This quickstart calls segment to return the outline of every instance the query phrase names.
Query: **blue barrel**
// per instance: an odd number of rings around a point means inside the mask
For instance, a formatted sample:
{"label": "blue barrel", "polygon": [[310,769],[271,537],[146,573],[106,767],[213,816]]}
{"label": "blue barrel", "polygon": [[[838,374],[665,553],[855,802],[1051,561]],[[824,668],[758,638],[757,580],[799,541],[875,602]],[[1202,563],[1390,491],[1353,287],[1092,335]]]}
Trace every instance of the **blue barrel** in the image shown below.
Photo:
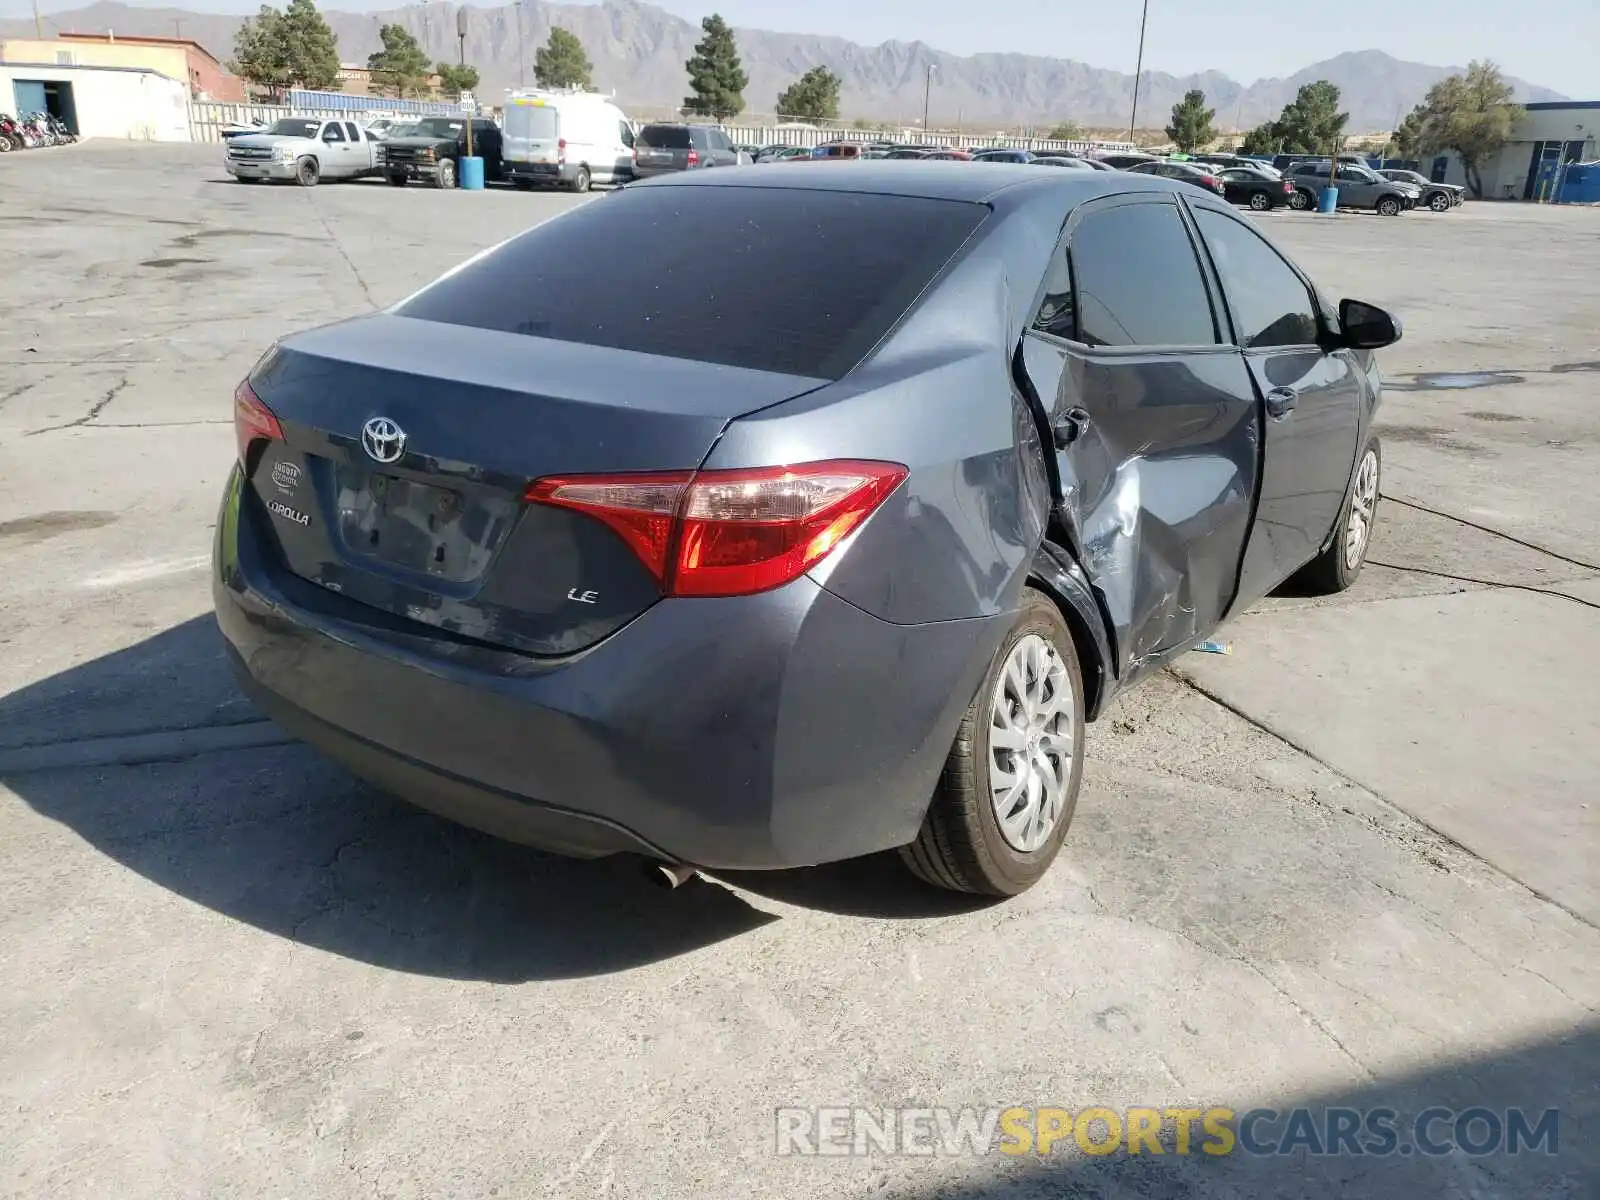
{"label": "blue barrel", "polygon": [[484,159],[478,156],[468,157],[463,156],[459,161],[459,169],[460,186],[465,190],[483,190],[485,185],[485,172]]}
{"label": "blue barrel", "polygon": [[1338,196],[1338,187],[1330,185],[1321,190],[1318,201],[1318,212],[1322,214],[1331,214],[1336,212]]}

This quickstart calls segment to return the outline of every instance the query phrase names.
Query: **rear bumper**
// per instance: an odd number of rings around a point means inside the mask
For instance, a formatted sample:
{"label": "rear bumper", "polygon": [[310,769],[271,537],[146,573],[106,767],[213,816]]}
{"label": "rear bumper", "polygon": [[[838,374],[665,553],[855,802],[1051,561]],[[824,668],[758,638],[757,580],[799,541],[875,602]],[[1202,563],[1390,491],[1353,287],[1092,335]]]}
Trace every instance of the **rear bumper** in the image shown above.
{"label": "rear bumper", "polygon": [[505,177],[510,181],[531,183],[549,186],[567,186],[576,180],[579,163],[531,163],[506,160],[504,164]]}
{"label": "rear bumper", "polygon": [[679,173],[688,168],[675,165],[663,164],[646,164],[642,162],[637,162],[634,167],[634,177],[641,179],[650,178],[656,176]]}
{"label": "rear bumper", "polygon": [[500,836],[578,857],[633,851],[715,868],[782,868],[842,859],[906,844],[915,837],[962,714],[1009,622],[1008,616],[907,626],[884,623],[806,579],[755,597],[661,601],[606,640],[568,659],[540,659],[439,638],[412,624],[388,618],[284,572],[256,533],[257,513],[241,501],[234,474],[218,524],[214,596],[217,618],[245,690],[268,716],[367,779],[425,808]]}

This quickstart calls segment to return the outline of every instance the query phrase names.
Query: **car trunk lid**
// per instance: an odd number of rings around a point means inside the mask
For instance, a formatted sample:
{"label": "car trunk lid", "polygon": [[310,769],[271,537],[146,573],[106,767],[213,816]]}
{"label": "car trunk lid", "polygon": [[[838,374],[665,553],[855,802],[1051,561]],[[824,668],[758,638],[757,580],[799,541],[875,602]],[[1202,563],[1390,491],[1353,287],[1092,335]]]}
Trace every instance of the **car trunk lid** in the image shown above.
{"label": "car trunk lid", "polygon": [[814,389],[824,381],[385,315],[323,328],[286,340],[253,375],[249,384],[280,425],[283,436],[247,457],[248,476],[266,538],[286,570],[348,598],[458,635],[539,655],[574,653],[620,627],[660,597],[660,583],[622,539],[590,515],[523,500],[530,480],[555,475],[693,470],[732,418]]}

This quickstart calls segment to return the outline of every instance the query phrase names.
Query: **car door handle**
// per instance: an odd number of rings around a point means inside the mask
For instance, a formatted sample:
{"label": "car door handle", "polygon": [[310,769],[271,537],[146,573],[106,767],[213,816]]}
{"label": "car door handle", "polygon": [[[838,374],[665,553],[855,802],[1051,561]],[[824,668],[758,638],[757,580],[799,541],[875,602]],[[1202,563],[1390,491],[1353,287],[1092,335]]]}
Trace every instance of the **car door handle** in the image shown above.
{"label": "car door handle", "polygon": [[1074,406],[1063,413],[1053,426],[1053,437],[1057,449],[1065,449],[1079,438],[1090,423],[1091,418],[1087,410]]}
{"label": "car door handle", "polygon": [[1267,392],[1265,398],[1266,406],[1269,417],[1279,419],[1287,417],[1296,407],[1298,400],[1298,393],[1295,389],[1287,387],[1278,387]]}

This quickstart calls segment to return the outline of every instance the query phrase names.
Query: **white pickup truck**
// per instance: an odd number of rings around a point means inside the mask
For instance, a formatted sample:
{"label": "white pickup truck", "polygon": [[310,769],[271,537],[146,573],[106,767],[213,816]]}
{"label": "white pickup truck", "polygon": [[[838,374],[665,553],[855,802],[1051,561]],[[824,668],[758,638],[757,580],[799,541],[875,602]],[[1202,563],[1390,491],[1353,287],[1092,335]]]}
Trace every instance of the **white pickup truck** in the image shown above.
{"label": "white pickup truck", "polygon": [[321,179],[350,179],[377,174],[376,149],[381,143],[353,120],[289,117],[280,119],[261,133],[230,137],[225,146],[225,168],[241,183],[253,183],[262,180],[292,180],[305,187],[315,186]]}

